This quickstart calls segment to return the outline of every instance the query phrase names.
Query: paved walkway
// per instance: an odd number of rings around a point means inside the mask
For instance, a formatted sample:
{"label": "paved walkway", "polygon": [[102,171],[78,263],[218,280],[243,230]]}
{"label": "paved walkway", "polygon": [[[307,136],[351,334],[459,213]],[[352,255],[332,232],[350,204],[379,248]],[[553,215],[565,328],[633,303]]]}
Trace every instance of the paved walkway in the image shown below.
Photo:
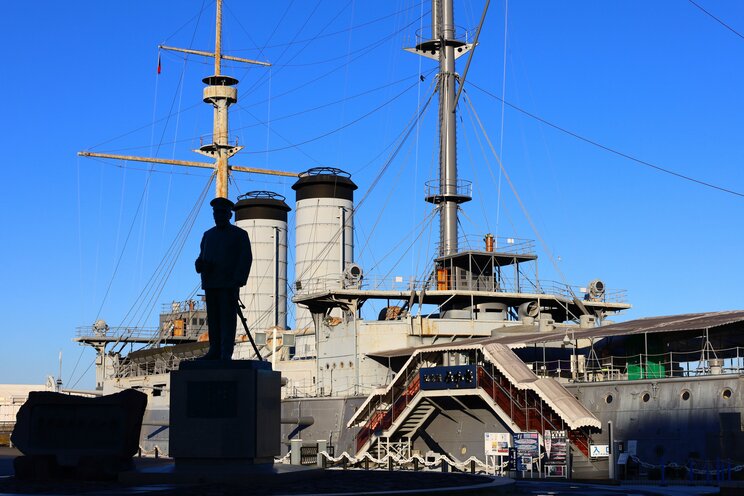
{"label": "paved walkway", "polygon": [[[0,496],[31,494],[42,496],[86,494],[91,495],[120,496],[142,495],[161,496],[182,495],[186,496],[281,495],[402,494],[404,490],[421,489],[426,495],[447,494],[458,494],[458,487],[481,483],[487,480],[483,477],[464,474],[445,474],[437,472],[389,472],[385,471],[333,470],[323,472],[318,476],[319,471],[299,482],[296,478],[281,484],[258,477],[253,477],[239,484],[211,484],[199,483],[177,484],[144,484],[124,485],[117,482],[81,482],[77,481],[17,482],[13,479],[13,458],[19,455],[19,451],[9,448],[0,448]],[[569,496],[684,496],[718,494],[718,488],[706,486],[662,486],[579,484],[568,481],[521,480],[505,492],[496,487],[474,491],[459,491],[459,494],[476,494],[486,496],[502,494]],[[166,469],[173,462],[168,459],[134,459],[139,470]]]}

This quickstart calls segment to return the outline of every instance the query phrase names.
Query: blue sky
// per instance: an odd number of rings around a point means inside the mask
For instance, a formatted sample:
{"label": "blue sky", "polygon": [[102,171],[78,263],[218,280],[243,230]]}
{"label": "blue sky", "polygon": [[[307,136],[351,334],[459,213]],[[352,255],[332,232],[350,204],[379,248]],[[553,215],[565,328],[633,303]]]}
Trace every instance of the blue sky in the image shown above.
{"label": "blue sky", "polygon": [[[741,308],[743,198],[667,175],[582,141],[508,107],[503,112],[500,102],[477,89],[481,88],[557,126],[627,155],[735,191],[744,192],[742,173],[744,117],[744,40],[686,1],[510,1],[508,8],[506,74],[504,78],[504,0],[492,3],[468,79],[466,89],[554,263],[539,242],[540,278],[561,280],[581,286],[601,277],[609,288],[625,288],[633,308],[621,318]],[[211,224],[208,208],[202,208],[169,278],[148,309],[129,311],[207,184],[208,174],[201,170],[158,167],[78,158],[75,152],[85,150],[199,160],[191,151],[211,129],[211,109],[201,102],[201,79],[213,70],[203,59],[162,52],[162,74],[156,75],[159,44],[212,50],[215,11],[209,0],[150,2],[16,2],[6,5],[0,23],[7,67],[0,82],[4,101],[0,133],[6,152],[0,221],[4,231],[0,257],[5,262],[0,383],[42,383],[47,374],[56,374],[58,352],[63,351],[63,379],[68,386],[93,387],[93,352],[71,342],[76,329],[102,317],[112,325],[156,325],[161,303],[188,298],[199,282],[192,266],[201,232]],[[273,62],[271,70],[227,64],[222,71],[240,79],[239,100],[231,115],[231,136],[247,147],[232,163],[298,172],[321,164],[351,171],[361,200],[379,175],[394,140],[431,92],[434,63],[402,51],[429,22],[418,19],[430,9],[416,0],[362,1],[245,2],[226,0],[225,53]],[[433,107],[366,198],[356,220],[357,255],[368,275],[423,277],[437,234],[425,228],[413,250],[405,252],[430,208],[423,200],[424,182],[435,177],[433,118]],[[462,230],[478,239],[486,233],[538,239],[505,181],[499,193],[496,163],[485,153],[463,100],[458,151],[461,178],[475,181],[474,200],[463,207]],[[293,204],[292,180],[237,174],[231,194],[267,189],[282,193]],[[697,3],[739,32],[744,34],[744,3],[702,0]],[[484,0],[456,1],[456,24],[474,30]]]}

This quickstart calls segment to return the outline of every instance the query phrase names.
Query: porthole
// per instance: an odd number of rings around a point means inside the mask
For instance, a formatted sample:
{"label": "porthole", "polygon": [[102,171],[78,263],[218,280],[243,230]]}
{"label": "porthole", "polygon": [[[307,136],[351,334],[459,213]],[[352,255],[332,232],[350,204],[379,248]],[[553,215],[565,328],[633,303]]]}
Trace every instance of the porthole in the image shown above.
{"label": "porthole", "polygon": [[648,392],[644,392],[641,397],[641,398],[644,403],[649,401],[651,397],[649,393]]}
{"label": "porthole", "polygon": [[722,392],[722,394],[721,394],[724,399],[727,400],[731,399],[732,395],[732,390],[729,388],[725,388]]}
{"label": "porthole", "polygon": [[605,402],[608,404],[612,403],[613,399],[613,398],[612,394],[607,394],[605,398]]}
{"label": "porthole", "polygon": [[681,394],[681,396],[680,396],[683,401],[687,401],[691,398],[691,394],[690,391],[686,390],[684,390]]}

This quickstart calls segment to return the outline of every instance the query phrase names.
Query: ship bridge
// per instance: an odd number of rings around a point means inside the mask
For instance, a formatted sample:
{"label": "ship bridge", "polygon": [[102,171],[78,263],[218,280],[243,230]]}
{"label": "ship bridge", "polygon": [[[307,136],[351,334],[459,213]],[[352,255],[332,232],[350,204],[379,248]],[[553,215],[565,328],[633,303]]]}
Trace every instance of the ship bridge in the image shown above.
{"label": "ship bridge", "polygon": [[514,238],[487,238],[486,249],[476,249],[474,241],[467,244],[473,248],[434,259],[435,269],[423,281],[403,278],[377,278],[373,275],[363,274],[360,267],[356,277],[337,277],[305,279],[297,282],[293,302],[305,306],[313,313],[324,313],[333,308],[360,309],[367,300],[402,301],[402,308],[411,308],[415,305],[437,305],[443,318],[483,319],[486,312],[503,312],[503,318],[518,319],[520,306],[539,302],[539,310],[559,322],[572,320],[578,321],[581,315],[591,315],[601,318],[630,308],[624,290],[607,288],[602,284],[600,291],[553,281],[539,280],[537,276],[537,257],[533,241]]}
{"label": "ship bridge", "polygon": [[[357,410],[348,422],[346,427],[361,427],[357,435],[357,456],[374,449],[382,442],[421,441],[420,445],[434,449],[449,440],[438,438],[457,437],[458,429],[465,430],[454,417],[462,415],[465,420],[479,424],[484,431],[489,429],[510,432],[557,430],[566,430],[571,443],[584,455],[588,456],[591,430],[601,428],[601,422],[558,382],[551,378],[539,378],[507,345],[487,340],[474,340],[467,343],[422,347],[414,351],[387,387],[375,390]],[[395,351],[384,353],[390,358],[397,355]]]}

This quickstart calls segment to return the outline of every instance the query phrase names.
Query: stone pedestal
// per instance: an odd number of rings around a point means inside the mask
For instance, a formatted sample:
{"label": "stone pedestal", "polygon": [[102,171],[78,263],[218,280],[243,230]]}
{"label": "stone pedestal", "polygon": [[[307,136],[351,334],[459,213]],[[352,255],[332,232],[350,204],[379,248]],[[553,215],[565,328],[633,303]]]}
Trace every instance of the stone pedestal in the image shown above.
{"label": "stone pedestal", "polygon": [[249,464],[273,463],[274,457],[280,455],[280,400],[281,374],[272,370],[269,362],[254,360],[239,360],[235,361],[191,361],[182,363],[179,370],[171,372],[170,426],[169,453],[175,460],[177,466],[220,464],[227,462]]}

